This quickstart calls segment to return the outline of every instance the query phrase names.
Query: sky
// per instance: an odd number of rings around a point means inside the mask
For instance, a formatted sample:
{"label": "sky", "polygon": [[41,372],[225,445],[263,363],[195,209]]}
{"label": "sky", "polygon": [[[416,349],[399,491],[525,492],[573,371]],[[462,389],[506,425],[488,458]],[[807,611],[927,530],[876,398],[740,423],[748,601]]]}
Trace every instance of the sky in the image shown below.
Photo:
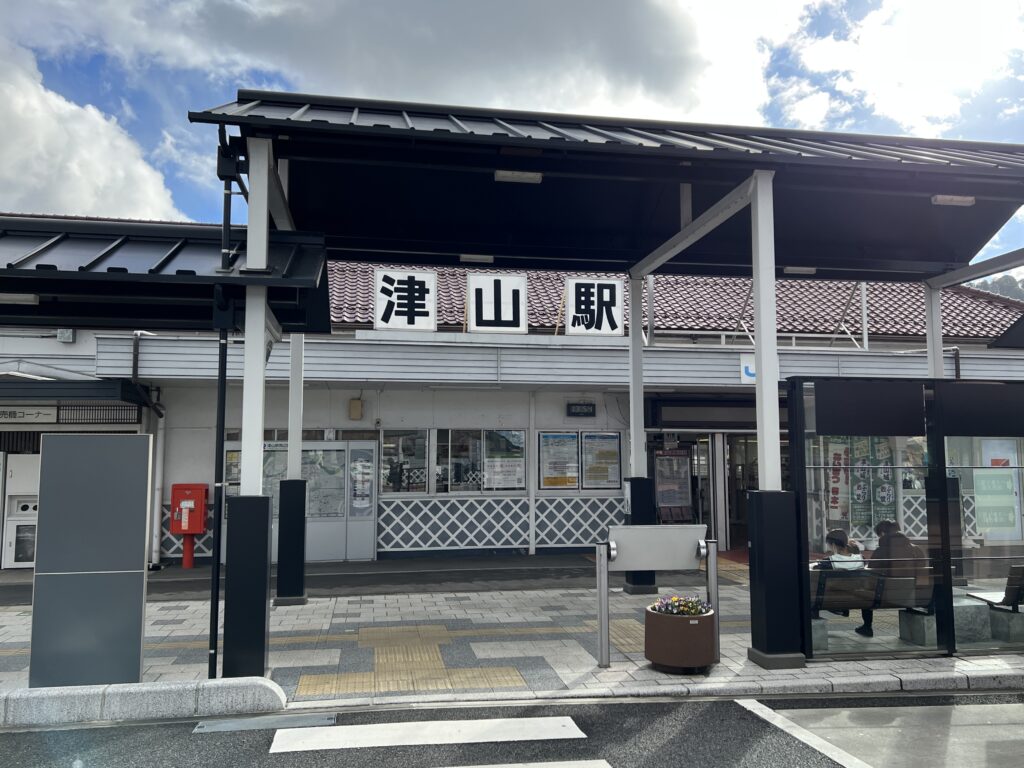
{"label": "sky", "polygon": [[[216,128],[189,125],[186,112],[232,101],[240,86],[333,95],[630,117],[1024,143],[1024,0],[444,0],[0,0],[0,211],[219,222],[221,194],[215,171]],[[1024,211],[1020,211],[979,255],[979,259],[1024,246]]]}

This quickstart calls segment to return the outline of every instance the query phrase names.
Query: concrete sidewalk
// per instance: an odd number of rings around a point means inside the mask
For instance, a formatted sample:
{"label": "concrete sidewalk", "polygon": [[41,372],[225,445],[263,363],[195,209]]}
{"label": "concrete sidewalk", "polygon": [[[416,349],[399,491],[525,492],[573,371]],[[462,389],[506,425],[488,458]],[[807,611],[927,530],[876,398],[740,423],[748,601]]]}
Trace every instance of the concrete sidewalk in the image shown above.
{"label": "concrete sidewalk", "polygon": [[[313,598],[307,606],[272,608],[270,677],[283,687],[292,706],[337,699],[350,704],[667,694],[731,696],[847,692],[1024,689],[1024,655],[1009,655],[942,658],[812,662],[804,669],[767,671],[749,662],[749,600],[746,585],[723,583],[721,589],[722,661],[706,675],[672,675],[653,670],[643,657],[643,610],[652,598],[612,591],[612,668],[597,668],[596,601],[594,589],[507,590]],[[199,601],[153,602],[148,606],[144,680],[196,680],[206,678],[208,605]],[[0,690],[26,686],[31,612],[23,607],[0,608]],[[662,594],[695,593],[704,578],[694,573],[661,590]]]}

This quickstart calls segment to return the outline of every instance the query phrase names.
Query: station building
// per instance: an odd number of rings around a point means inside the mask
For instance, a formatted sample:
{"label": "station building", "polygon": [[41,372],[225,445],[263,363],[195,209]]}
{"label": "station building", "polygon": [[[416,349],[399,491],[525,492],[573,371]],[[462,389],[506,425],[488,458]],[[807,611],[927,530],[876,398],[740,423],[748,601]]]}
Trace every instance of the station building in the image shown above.
{"label": "station building", "polygon": [[[306,337],[303,472],[309,483],[307,557],[310,561],[359,560],[481,550],[530,553],[591,546],[625,516],[629,445],[628,348],[625,336],[574,336],[566,320],[566,281],[595,279],[624,282],[624,276],[605,273],[526,271],[526,333],[468,333],[467,284],[469,276],[509,276],[509,269],[401,266],[401,271],[429,271],[436,279],[436,324],[428,331],[375,329],[376,275],[388,265],[350,261],[328,264],[332,334]],[[55,431],[152,432],[155,442],[152,562],[176,562],[182,555],[181,539],[168,529],[171,486],[195,482],[213,487],[217,338],[210,334],[106,332],[9,327],[0,331],[0,445],[3,464],[3,568],[32,566],[40,434]],[[646,453],[661,522],[707,522],[726,550],[746,547],[746,490],[758,488],[750,279],[739,277],[659,275],[647,281],[642,310]],[[781,376],[926,377],[924,290],[920,284],[782,279],[775,283]],[[1024,355],[992,344],[1024,315],[1024,304],[965,286],[943,291],[944,364],[948,378],[1024,380]],[[264,465],[266,490],[273,495],[286,469],[288,338],[269,350]],[[241,344],[231,344],[225,459],[230,493],[238,492]],[[895,482],[891,512],[911,539],[926,539],[924,488],[912,480]],[[1024,545],[1019,495],[1012,530],[991,531],[978,528],[968,487],[965,491],[966,535],[979,546]],[[46,243],[57,230],[75,231],[78,220],[40,217],[7,222]],[[990,440],[976,449],[1019,466],[1024,450],[1019,440]],[[153,231],[173,238],[196,225],[152,224]],[[210,554],[210,534],[196,541],[199,559]],[[873,536],[868,526],[850,533],[863,540]],[[91,222],[117,232],[120,222]],[[628,305],[619,322],[632,322]]]}

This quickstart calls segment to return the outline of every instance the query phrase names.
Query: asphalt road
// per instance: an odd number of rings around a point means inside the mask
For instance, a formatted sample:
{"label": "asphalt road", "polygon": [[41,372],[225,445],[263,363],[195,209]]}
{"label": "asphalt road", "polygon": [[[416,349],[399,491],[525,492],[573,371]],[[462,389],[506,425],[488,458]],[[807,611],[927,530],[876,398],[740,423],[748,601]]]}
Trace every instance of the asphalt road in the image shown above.
{"label": "asphalt road", "polygon": [[602,759],[612,768],[691,766],[756,768],[786,766],[817,768],[838,764],[732,701],[669,703],[620,702],[464,708],[380,710],[338,714],[337,725],[514,718],[516,727],[530,733],[532,718],[569,717],[586,738],[415,746],[393,746],[322,750],[270,754],[275,729],[193,733],[195,723],[183,723],[0,734],[0,765],[66,768],[113,768],[144,765],[148,767],[271,766],[365,768],[439,768],[443,766],[483,766],[565,761],[568,765]]}

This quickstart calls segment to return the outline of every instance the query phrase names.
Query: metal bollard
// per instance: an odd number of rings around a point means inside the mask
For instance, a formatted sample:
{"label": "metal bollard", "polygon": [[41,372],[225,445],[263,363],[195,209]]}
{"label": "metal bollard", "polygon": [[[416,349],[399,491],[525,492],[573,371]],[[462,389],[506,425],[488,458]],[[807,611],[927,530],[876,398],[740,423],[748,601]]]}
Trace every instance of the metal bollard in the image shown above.
{"label": "metal bollard", "polygon": [[706,542],[707,548],[707,588],[708,600],[714,612],[714,659],[716,663],[720,663],[720,621],[719,592],[717,558],[717,540],[709,538]]}
{"label": "metal bollard", "polygon": [[608,556],[609,548],[607,543],[598,543],[596,547],[596,565],[598,624],[599,667],[607,669],[610,665],[610,643],[608,569]]}

